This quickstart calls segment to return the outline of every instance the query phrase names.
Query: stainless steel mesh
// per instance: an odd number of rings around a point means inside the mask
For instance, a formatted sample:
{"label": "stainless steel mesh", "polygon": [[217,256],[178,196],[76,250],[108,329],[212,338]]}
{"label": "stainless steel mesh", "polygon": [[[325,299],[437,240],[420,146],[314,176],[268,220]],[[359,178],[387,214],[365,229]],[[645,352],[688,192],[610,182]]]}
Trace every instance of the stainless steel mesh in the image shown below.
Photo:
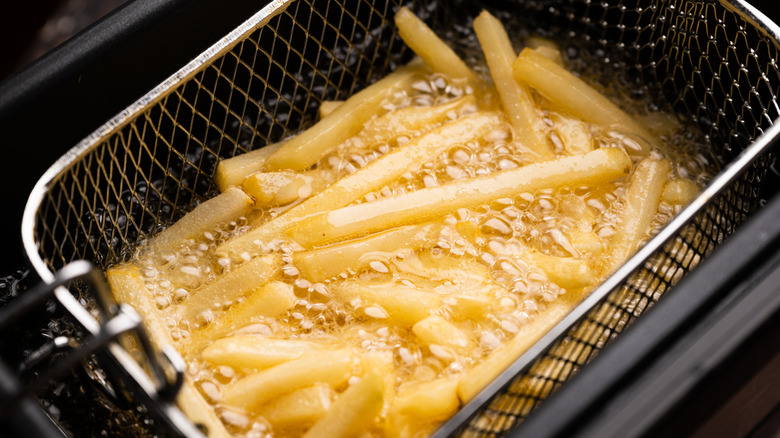
{"label": "stainless steel mesh", "polygon": [[[82,142],[47,175],[31,199],[25,236],[28,250],[39,271],[56,270],[74,259],[89,259],[104,267],[118,260],[139,238],[180,217],[215,191],[213,177],[217,160],[272,143],[310,123],[321,100],[344,98],[412,56],[395,33],[392,18],[399,1],[276,1],[157,89]],[[626,78],[639,77],[647,92],[655,93],[680,115],[697,123],[724,164],[733,163],[780,115],[777,99],[780,88],[777,29],[751,16],[742,4],[699,0],[654,1],[541,0],[516,2],[497,1],[484,4],[442,2],[414,3],[410,6],[437,30],[468,40],[467,19],[484,6],[502,17],[520,17],[529,27],[556,38],[580,40],[622,71]],[[647,246],[657,249],[622,277],[605,297],[483,406],[449,424],[446,431],[468,436],[499,436],[509,430],[689,272],[758,208],[762,182],[771,162],[773,152],[767,148],[736,169],[723,187],[714,187],[687,224],[667,232],[668,239]]]}

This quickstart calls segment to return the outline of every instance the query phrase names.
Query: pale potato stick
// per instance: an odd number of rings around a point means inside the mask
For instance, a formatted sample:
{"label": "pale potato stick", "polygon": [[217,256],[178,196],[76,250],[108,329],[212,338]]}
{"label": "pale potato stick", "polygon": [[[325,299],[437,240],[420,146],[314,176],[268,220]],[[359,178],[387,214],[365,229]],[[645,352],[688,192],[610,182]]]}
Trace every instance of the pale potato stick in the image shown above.
{"label": "pale potato stick", "polygon": [[305,279],[315,282],[320,282],[337,275],[350,269],[360,269],[375,259],[372,255],[393,253],[403,250],[415,250],[422,247],[435,244],[435,240],[441,230],[441,226],[435,225],[417,226],[411,226],[401,227],[360,239],[300,252],[293,253],[294,263]]}
{"label": "pale potato stick", "polygon": [[409,106],[386,113],[368,122],[363,129],[354,138],[360,142],[369,144],[387,142],[401,135],[416,131],[429,130],[448,119],[476,109],[476,98],[470,94],[447,102],[431,106]]}
{"label": "pale potato stick", "polygon": [[432,71],[446,74],[448,77],[456,79],[462,78],[467,80],[473,86],[479,85],[480,81],[476,73],[463,62],[454,51],[433,32],[428,26],[406,7],[401,7],[395,16],[395,21],[399,35],[404,41],[423,61]]}
{"label": "pale potato stick", "polygon": [[210,438],[231,438],[235,436],[228,432],[223,423],[210,403],[206,401],[201,393],[196,387],[194,382],[187,376],[183,385],[176,398],[176,402],[186,417],[195,424],[205,426],[207,431],[206,435]]}
{"label": "pale potato stick", "polygon": [[478,285],[492,282],[489,267],[475,258],[468,256],[461,256],[447,255],[433,259],[426,252],[419,254],[412,254],[396,262],[399,271],[427,279],[436,280],[443,280],[457,284],[465,283]]}
{"label": "pale potato stick", "polygon": [[262,406],[259,410],[261,415],[276,428],[299,427],[307,427],[323,417],[330,408],[335,394],[330,385],[319,383],[312,386],[300,389],[278,398]]}
{"label": "pale potato stick", "polygon": [[620,216],[620,223],[610,243],[611,259],[609,270],[613,270],[622,264],[637,250],[639,246],[649,235],[649,231],[654,217],[658,210],[664,186],[669,177],[671,166],[668,160],[662,159],[646,158],[638,164],[630,180],[628,191]]}
{"label": "pale potato stick", "polygon": [[230,306],[225,312],[216,315],[216,319],[205,326],[191,329],[190,336],[182,341],[182,349],[189,352],[198,350],[204,345],[235,330],[250,324],[253,318],[260,317],[276,317],[282,314],[294,306],[296,301],[292,285],[278,281],[270,281],[240,301]]}
{"label": "pale potato stick", "polygon": [[294,172],[290,171],[276,171],[274,172],[257,172],[247,177],[242,184],[244,191],[254,199],[256,208],[262,208],[288,204],[298,200],[307,198],[313,194],[321,191],[327,186],[327,182],[319,176],[317,171]]}
{"label": "pale potato stick", "polygon": [[456,320],[465,321],[480,321],[484,319],[490,311],[492,304],[489,295],[479,292],[448,297],[443,300],[452,308],[452,318]]}
{"label": "pale potato stick", "polygon": [[457,392],[458,382],[458,377],[443,377],[428,382],[403,386],[399,391],[393,407],[399,414],[411,416],[418,420],[433,421],[446,419],[453,415],[457,410],[460,404]]}
{"label": "pale potato stick", "polygon": [[298,220],[313,214],[338,208],[348,204],[373,191],[380,189],[410,170],[415,169],[423,163],[430,161],[455,144],[471,141],[502,126],[501,118],[498,113],[489,112],[469,115],[445,124],[434,130],[412,140],[408,143],[386,154],[354,173],[344,177],[323,191],[299,204],[280,216],[220,245],[216,250],[216,254],[223,254],[234,260],[240,260],[252,256],[258,246],[255,242],[275,238],[282,231]]}
{"label": "pale potato stick", "polygon": [[557,301],[551,303],[538,314],[529,322],[522,326],[517,334],[500,347],[492,352],[474,367],[467,371],[460,379],[458,383],[458,393],[461,401],[465,404],[470,400],[507,368],[520,356],[563,318],[572,311],[584,296],[581,290],[574,294],[561,296]]}
{"label": "pale potato stick", "polygon": [[253,203],[251,198],[239,188],[231,187],[224,192],[204,202],[173,224],[149,239],[143,250],[158,253],[165,250],[174,250],[188,239],[194,238],[207,231],[213,230],[218,226],[229,222],[249,212]]}
{"label": "pale potato stick", "polygon": [[227,159],[220,160],[217,166],[215,181],[220,191],[224,192],[228,187],[241,185],[245,178],[252,174],[263,170],[266,158],[281,147],[282,143],[274,143],[252,151]]}
{"label": "pale potato stick", "polygon": [[355,359],[352,352],[348,350],[330,350],[311,355],[307,355],[300,358],[271,367],[233,382],[226,386],[222,393],[222,399],[226,404],[248,410],[253,411],[265,403],[293,391],[319,383],[325,383],[335,386],[342,384],[351,376]]}
{"label": "pale potato stick", "polygon": [[588,253],[592,258],[596,258],[600,257],[604,250],[604,242],[594,233],[590,231],[573,230],[568,237],[569,240],[574,247],[581,253]]}
{"label": "pale potato stick", "polygon": [[567,153],[572,154],[579,154],[588,152],[594,149],[594,143],[593,138],[587,125],[583,121],[571,119],[555,114],[549,114],[554,124],[554,131],[562,142]]}
{"label": "pale potato stick", "polygon": [[358,382],[352,385],[336,399],[329,411],[306,432],[304,438],[345,438],[357,436],[362,430],[373,422],[383,407],[383,392],[384,382],[382,377],[375,372],[369,372],[360,378]]}
{"label": "pale potato stick", "polygon": [[299,358],[306,354],[321,350],[322,346],[309,342],[301,340],[271,339],[260,335],[237,335],[218,339],[201,351],[201,358],[215,365],[227,365],[235,368],[246,369],[264,369],[285,362]]}
{"label": "pale potato stick", "polygon": [[700,190],[694,181],[683,177],[677,177],[670,180],[665,184],[661,199],[665,202],[678,205],[686,205],[692,201],[698,194]]}
{"label": "pale potato stick", "polygon": [[390,351],[368,351],[360,354],[359,359],[364,374],[373,372],[383,377],[383,407],[379,414],[382,418],[386,417],[388,412],[395,397],[396,392],[395,388],[396,376],[393,353]]}
{"label": "pale potato stick", "polygon": [[[564,68],[532,49],[526,48],[520,54],[512,67],[512,71],[515,79],[535,89],[567,112],[583,120],[630,135],[635,135],[648,142],[654,142],[655,138],[640,125],[630,116],[585,82]],[[644,149],[632,152],[646,156],[649,152],[646,142],[640,141],[636,143]]]}
{"label": "pale potato stick", "polygon": [[411,328],[424,345],[437,345],[450,348],[457,352],[464,353],[472,350],[477,346],[470,336],[448,321],[444,318],[438,315],[432,315],[418,322]]}
{"label": "pale potato stick", "polygon": [[527,254],[528,260],[535,266],[544,272],[550,281],[565,289],[576,289],[593,285],[596,281],[597,277],[586,261],[569,257],[562,257],[552,256],[532,251]]}
{"label": "pale potato stick", "polygon": [[395,324],[406,327],[411,327],[419,321],[429,316],[443,305],[438,293],[409,286],[405,286],[398,284],[379,284],[343,283],[335,288],[337,296],[346,301],[356,297],[360,298],[363,302],[369,305],[374,304],[383,308]]}
{"label": "pale potato stick", "polygon": [[313,165],[329,152],[359,131],[368,120],[382,112],[382,102],[397,91],[408,87],[414,78],[422,70],[415,65],[407,65],[388,75],[354,95],[337,108],[333,112],[313,126],[285,142],[281,148],[266,158],[266,169],[271,171],[288,169],[295,170],[303,170]]}
{"label": "pale potato stick", "polygon": [[312,215],[289,229],[288,234],[302,246],[309,247],[351,237],[358,236],[405,224],[424,222],[450,213],[459,208],[477,206],[499,198],[510,198],[517,194],[547,188],[573,187],[610,181],[627,175],[631,168],[631,160],[622,148],[595,149],[585,154],[560,158],[545,162],[540,162],[486,176],[456,181],[437,187],[422,189],[404,194]]}
{"label": "pale potato stick", "polygon": [[[173,344],[170,332],[163,319],[163,314],[154,304],[153,296],[146,288],[138,270],[133,265],[120,265],[108,269],[106,273],[108,281],[117,302],[129,304],[141,315],[148,335],[151,341],[159,348]],[[194,382],[189,377],[185,377],[184,383],[177,396],[177,403],[187,417],[192,421],[206,425],[208,429],[208,437],[213,438],[227,438],[231,436],[224,427],[211,406],[194,386]]]}
{"label": "pale potato stick", "polygon": [[497,89],[504,109],[508,115],[517,141],[521,142],[536,154],[538,160],[548,160],[556,157],[541,128],[543,123],[529,90],[521,83],[516,82],[512,75],[512,64],[517,56],[502,23],[487,11],[482,11],[473,23],[475,32],[481,45],[494,82]]}
{"label": "pale potato stick", "polygon": [[546,38],[535,36],[529,38],[526,43],[527,47],[531,48],[550,59],[559,65],[563,66],[563,58],[560,49],[556,43]]}
{"label": "pale potato stick", "polygon": [[321,102],[318,112],[319,118],[322,119],[326,117],[331,114],[334,110],[345,102],[342,100],[327,100]]}
{"label": "pale potato stick", "polygon": [[214,281],[194,291],[191,296],[184,300],[180,305],[180,313],[184,319],[193,322],[199,322],[198,319],[206,312],[218,307],[226,306],[238,299],[260,288],[278,273],[282,265],[281,255],[273,254],[254,259],[225,274]]}

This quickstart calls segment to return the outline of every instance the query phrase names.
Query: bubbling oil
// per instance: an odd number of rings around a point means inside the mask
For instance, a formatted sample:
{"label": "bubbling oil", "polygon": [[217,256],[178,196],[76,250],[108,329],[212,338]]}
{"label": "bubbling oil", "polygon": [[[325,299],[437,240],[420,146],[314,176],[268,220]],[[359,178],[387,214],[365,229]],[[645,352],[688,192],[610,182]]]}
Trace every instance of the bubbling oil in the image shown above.
{"label": "bubbling oil", "polygon": [[[627,181],[622,179],[596,187],[574,187],[526,192],[471,208],[461,208],[442,218],[443,229],[426,250],[367,254],[361,264],[332,278],[317,282],[303,276],[292,255],[301,249],[295,242],[281,239],[261,243],[261,252],[281,252],[283,265],[276,280],[292,286],[295,305],[278,317],[255,316],[226,334],[255,334],[277,339],[301,339],[330,345],[341,344],[360,352],[386,352],[392,356],[396,388],[465,372],[514,336],[527,323],[562,295],[574,292],[554,283],[544,271],[521,255],[533,252],[549,256],[585,260],[591,267],[603,269],[604,249],[616,231],[627,190]],[[189,367],[188,372],[205,400],[211,404],[230,433],[248,437],[296,435],[303,430],[295,428],[276,430],[263,415],[224,404],[220,397],[226,386],[253,372],[209,363],[198,356],[203,344],[194,349],[189,343],[192,335],[225,315],[238,302],[216,302],[196,320],[183,319],[180,309],[198,289],[237,267],[233,261],[216,255],[217,246],[283,213],[290,205],[255,212],[188,241],[171,250],[151,254],[139,248],[134,261],[175,342],[185,354]],[[357,201],[361,203],[521,167],[533,160],[521,142],[512,138],[512,128],[506,122],[476,141],[454,144],[434,160],[402,175],[399,179]],[[432,313],[454,322],[475,342],[469,350],[420,342],[409,328],[396,324],[386,308],[360,297],[343,298],[342,285],[359,283],[434,291],[443,304]],[[663,119],[664,130],[657,132],[662,141],[651,153],[674,162],[672,175],[692,179],[701,187],[716,172],[715,160],[700,148],[704,140],[691,127],[649,111],[648,97],[625,91],[618,100],[640,120]],[[330,183],[361,169],[392,150],[435,127],[431,125],[419,131],[402,132],[392,141],[380,141],[368,134],[354,136],[316,165],[317,176]],[[440,74],[429,74],[416,80],[409,91],[400,92],[384,103],[387,112],[412,106],[425,107],[443,104],[474,92],[469,88]],[[624,147],[624,137],[589,124],[596,147]],[[682,207],[662,203],[648,236],[662,227]],[[478,319],[461,316],[469,311],[460,300],[463,296],[487,301],[487,309]],[[556,119],[566,121],[568,116],[547,112],[544,121],[554,133]],[[552,135],[558,153],[564,152],[561,140]],[[366,433],[379,436],[383,432],[376,427]],[[467,112],[448,115],[448,122]],[[423,425],[423,431],[432,429],[436,423]]]}

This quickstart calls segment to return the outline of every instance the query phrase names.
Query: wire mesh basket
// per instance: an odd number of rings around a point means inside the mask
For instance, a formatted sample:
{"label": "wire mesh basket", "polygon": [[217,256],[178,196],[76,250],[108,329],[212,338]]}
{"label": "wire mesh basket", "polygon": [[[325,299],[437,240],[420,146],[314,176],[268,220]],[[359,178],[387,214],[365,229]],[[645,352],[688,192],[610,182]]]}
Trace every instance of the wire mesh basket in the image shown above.
{"label": "wire mesh basket", "polygon": [[[636,80],[645,93],[655,94],[680,117],[697,123],[724,169],[700,196],[558,326],[436,433],[442,435],[499,436],[514,428],[549,395],[665,294],[759,208],[763,181],[773,161],[769,130],[780,113],[777,97],[780,92],[778,29],[742,3],[711,0],[654,1],[529,0],[484,2],[410,2],[411,9],[455,44],[472,39],[468,19],[485,7],[500,17],[516,20],[524,30],[564,41],[575,41],[618,69],[626,80]],[[44,280],[73,260],[87,259],[104,268],[122,259],[139,238],[162,228],[217,192],[214,177],[217,161],[272,143],[313,123],[320,101],[345,98],[410,59],[412,54],[397,35],[391,18],[402,2],[378,1],[275,0],[158,87],[89,136],[52,167],[30,197],[23,226],[25,249]]]}

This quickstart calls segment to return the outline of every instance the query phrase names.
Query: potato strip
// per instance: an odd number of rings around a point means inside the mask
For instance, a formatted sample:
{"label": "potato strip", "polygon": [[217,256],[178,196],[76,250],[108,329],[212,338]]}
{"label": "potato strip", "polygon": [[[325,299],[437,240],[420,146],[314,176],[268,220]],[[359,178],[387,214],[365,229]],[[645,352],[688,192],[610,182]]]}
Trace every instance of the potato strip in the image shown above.
{"label": "potato strip", "polygon": [[642,149],[634,151],[637,155],[648,155],[649,147],[646,142],[655,142],[653,135],[648,132],[631,117],[581,79],[553,61],[532,49],[526,48],[518,56],[512,67],[512,71],[515,79],[535,89],[567,112],[586,121],[620,132],[641,137],[636,144]]}
{"label": "potato strip", "polygon": [[428,26],[406,7],[402,7],[395,15],[395,22],[398,28],[399,35],[404,41],[423,61],[433,71],[445,74],[454,79],[463,78],[473,85],[479,85],[480,81],[475,72],[464,63],[452,49],[437,36]]}
{"label": "potato strip", "polygon": [[501,22],[485,10],[474,21],[474,29],[480,42],[494,82],[498,90],[503,107],[510,119],[517,141],[523,144],[536,154],[537,160],[547,160],[555,157],[553,150],[541,129],[542,121],[532,97],[525,86],[515,81],[512,75],[512,64],[516,56],[510,40]]}
{"label": "potato strip", "polygon": [[268,157],[266,161],[267,170],[303,170],[309,168],[332,150],[359,131],[367,121],[383,111],[382,103],[397,91],[407,88],[418,74],[423,71],[417,66],[411,64],[401,68],[354,95],[313,126],[284,143],[279,149]]}
{"label": "potato strip", "polygon": [[346,207],[314,215],[293,226],[287,234],[304,247],[311,247],[366,234],[406,224],[423,222],[446,215],[459,208],[475,207],[503,197],[510,198],[518,194],[546,188],[569,187],[610,181],[627,175],[631,168],[631,160],[622,149],[598,149],[588,153],[534,164],[486,176],[457,181],[437,187],[423,189],[366,203]]}

